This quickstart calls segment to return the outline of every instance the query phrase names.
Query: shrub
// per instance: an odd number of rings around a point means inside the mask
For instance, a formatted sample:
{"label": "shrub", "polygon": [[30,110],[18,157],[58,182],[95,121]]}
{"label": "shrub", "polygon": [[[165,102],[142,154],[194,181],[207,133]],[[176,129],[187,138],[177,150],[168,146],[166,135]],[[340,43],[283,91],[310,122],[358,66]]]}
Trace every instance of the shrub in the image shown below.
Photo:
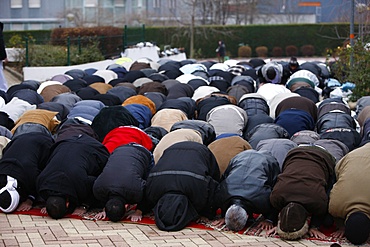
{"label": "shrub", "polygon": [[257,46],[255,50],[258,57],[267,57],[268,55],[268,48],[265,46]]}
{"label": "shrub", "polygon": [[20,35],[13,35],[9,40],[8,45],[7,43],[7,47],[20,48],[24,48],[25,46],[25,42]]}
{"label": "shrub", "polygon": [[119,54],[123,49],[122,44],[122,40],[123,32],[122,28],[108,26],[108,27],[100,26],[102,27],[93,27],[85,28],[87,27],[71,28],[57,28],[52,30],[51,37],[51,41],[53,45],[67,45],[67,38],[70,37],[70,44],[73,45],[87,46],[97,42],[99,43],[99,48],[104,56],[107,58],[115,56]]}
{"label": "shrub", "polygon": [[202,58],[203,57],[202,53],[202,49],[200,47],[199,49],[195,49],[194,54],[194,58],[197,59]]}
{"label": "shrub", "polygon": [[272,56],[275,57],[282,57],[283,55],[283,49],[280,47],[275,46],[274,48],[273,46],[272,52]]}
{"label": "shrub", "polygon": [[[67,65],[67,48],[64,46],[42,45],[29,45],[29,66],[35,66],[33,67],[42,66],[56,66]],[[71,46],[70,51],[70,64],[74,65],[104,60],[104,58],[101,53],[98,47],[98,44],[92,44],[82,49],[80,53],[78,47],[74,46]]]}
{"label": "shrub", "polygon": [[250,46],[240,46],[238,49],[238,57],[251,57],[252,53],[252,50]]}
{"label": "shrub", "polygon": [[[330,67],[332,68],[334,75],[341,83],[348,82],[352,82],[357,86],[352,90],[353,94],[350,96],[350,100],[355,101],[364,96],[370,95],[370,52],[367,50],[362,42],[358,41],[353,47],[349,46],[340,47],[336,50],[337,56],[335,62],[335,66]],[[351,56],[352,58],[352,65],[351,62]]]}
{"label": "shrub", "polygon": [[303,45],[303,47],[302,45],[300,49],[302,56],[308,57],[306,56],[314,56],[315,54],[315,49],[313,45]]}
{"label": "shrub", "polygon": [[298,48],[294,45],[289,45],[285,47],[285,50],[286,56],[290,57],[295,56],[299,55],[298,54]]}
{"label": "shrub", "polygon": [[71,65],[76,65],[81,64],[98,61],[104,60],[104,57],[100,51],[99,44],[96,42],[81,50],[81,52],[80,53],[78,47],[74,46],[71,47]]}

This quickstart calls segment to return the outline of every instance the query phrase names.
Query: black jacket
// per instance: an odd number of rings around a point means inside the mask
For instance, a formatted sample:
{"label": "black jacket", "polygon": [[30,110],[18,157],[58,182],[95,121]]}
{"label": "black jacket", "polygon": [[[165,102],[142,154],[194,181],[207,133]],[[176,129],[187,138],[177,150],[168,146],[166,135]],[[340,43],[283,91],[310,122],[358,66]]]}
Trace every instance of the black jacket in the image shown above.
{"label": "black jacket", "polygon": [[94,184],[93,189],[94,196],[101,202],[106,203],[111,197],[118,196],[124,199],[126,203],[133,204],[139,203],[143,200],[147,177],[153,164],[152,154],[148,150],[142,146],[137,144],[128,144],[116,148],[110,156],[108,161],[101,174],[99,175]]}
{"label": "black jacket", "polygon": [[3,24],[4,23],[0,22],[0,60],[3,60],[7,58],[7,56],[5,48],[5,44],[3,36]]}
{"label": "black jacket", "polygon": [[45,201],[52,194],[65,196],[77,206],[83,203],[90,204],[89,202],[93,199],[93,195],[92,190],[94,181],[102,171],[109,157],[109,152],[98,140],[86,135],[80,135],[65,139],[64,139],[54,144],[50,158],[45,168],[40,174],[37,180],[37,187],[40,195]]}
{"label": "black jacket", "polygon": [[20,135],[11,140],[3,150],[3,157],[0,162],[0,174],[8,175],[18,180],[18,191],[21,196],[21,201],[25,201],[29,195],[32,200],[36,197],[36,181],[37,177],[44,168],[49,157],[51,148],[54,142],[50,134],[35,132]]}
{"label": "black jacket", "polygon": [[189,200],[199,214],[210,218],[215,215],[214,200],[214,194],[219,182],[220,174],[218,166],[215,158],[211,151],[204,145],[199,143],[188,141],[184,141],[173,145],[166,149],[158,163],[152,169],[147,180],[147,189],[146,194],[149,208],[153,208],[161,197],[167,193],[174,193],[186,195]]}

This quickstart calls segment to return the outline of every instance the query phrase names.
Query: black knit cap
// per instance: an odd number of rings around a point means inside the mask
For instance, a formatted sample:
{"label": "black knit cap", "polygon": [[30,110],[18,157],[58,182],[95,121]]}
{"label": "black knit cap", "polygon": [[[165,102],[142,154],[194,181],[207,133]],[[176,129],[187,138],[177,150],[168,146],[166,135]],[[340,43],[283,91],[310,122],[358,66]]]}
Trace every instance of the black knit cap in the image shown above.
{"label": "black knit cap", "polygon": [[360,245],[366,242],[369,237],[370,229],[370,220],[367,215],[362,212],[355,212],[350,215],[346,221],[345,226],[345,236],[351,243],[356,245]]}
{"label": "black knit cap", "polygon": [[307,212],[303,206],[301,204],[292,202],[290,203],[284,207],[280,213],[280,227],[283,231],[288,232],[294,232],[302,228],[306,221],[307,217]]}

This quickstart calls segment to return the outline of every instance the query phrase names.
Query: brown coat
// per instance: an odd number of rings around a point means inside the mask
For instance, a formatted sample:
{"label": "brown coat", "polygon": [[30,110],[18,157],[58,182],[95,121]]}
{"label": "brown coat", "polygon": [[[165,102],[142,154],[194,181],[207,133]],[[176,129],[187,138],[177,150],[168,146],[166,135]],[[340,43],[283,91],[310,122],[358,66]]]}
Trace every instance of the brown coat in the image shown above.
{"label": "brown coat", "polygon": [[334,174],[335,160],[328,152],[321,148],[317,147],[298,147],[289,151],[285,159],[282,172],[279,176],[270,196],[270,200],[273,206],[280,211],[286,205],[291,202],[296,202],[301,203],[310,214],[323,215],[327,213],[328,203],[328,198],[327,191],[329,186],[330,180]]}
{"label": "brown coat", "polygon": [[305,111],[311,115],[315,123],[317,121],[318,117],[318,110],[316,104],[311,100],[305,97],[299,96],[296,97],[290,97],[283,100],[277,105],[275,112],[275,116],[278,117],[281,112],[288,109],[296,109]]}
{"label": "brown coat", "polygon": [[33,110],[29,110],[23,113],[21,117],[15,122],[15,125],[11,131],[14,135],[15,130],[22,124],[25,123],[35,123],[40,124],[46,127],[49,131],[53,133],[56,129],[56,128],[60,123],[60,121],[56,119],[55,115],[59,113],[57,112],[40,109],[35,109]]}
{"label": "brown coat", "polygon": [[98,91],[101,94],[106,94],[106,92],[112,88],[114,88],[109,84],[108,84],[101,82],[95,82],[95,83],[88,85]]}
{"label": "brown coat", "polygon": [[122,104],[124,106],[131,104],[141,104],[147,106],[150,110],[153,116],[156,112],[156,106],[154,102],[147,97],[142,95],[134,95],[136,96],[132,96],[126,99]]}
{"label": "brown coat", "polygon": [[65,85],[53,84],[55,85],[50,85],[45,87],[41,92],[40,94],[43,98],[45,103],[46,102],[49,102],[56,96],[63,93],[68,93],[72,91]]}
{"label": "brown coat", "polygon": [[251,145],[245,140],[242,138],[238,136],[230,136],[232,137],[227,137],[218,139],[209,144],[208,147],[214,155],[217,161],[220,171],[220,175],[222,176],[227,168],[231,159],[235,156],[241,152],[245,150],[252,149]]}

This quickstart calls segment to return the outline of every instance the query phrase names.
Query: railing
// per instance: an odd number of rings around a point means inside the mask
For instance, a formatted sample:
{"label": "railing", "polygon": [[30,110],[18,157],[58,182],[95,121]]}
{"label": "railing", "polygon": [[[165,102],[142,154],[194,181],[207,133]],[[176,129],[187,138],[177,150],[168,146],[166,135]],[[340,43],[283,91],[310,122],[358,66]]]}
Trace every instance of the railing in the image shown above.
{"label": "railing", "polygon": [[113,58],[119,57],[123,53],[126,48],[138,43],[145,41],[145,27],[143,24],[142,27],[129,27],[125,26],[124,31],[122,35],[110,36],[66,37],[63,39],[49,39],[37,40],[30,37],[24,37],[25,50],[19,56],[26,67],[33,66],[67,66]]}

